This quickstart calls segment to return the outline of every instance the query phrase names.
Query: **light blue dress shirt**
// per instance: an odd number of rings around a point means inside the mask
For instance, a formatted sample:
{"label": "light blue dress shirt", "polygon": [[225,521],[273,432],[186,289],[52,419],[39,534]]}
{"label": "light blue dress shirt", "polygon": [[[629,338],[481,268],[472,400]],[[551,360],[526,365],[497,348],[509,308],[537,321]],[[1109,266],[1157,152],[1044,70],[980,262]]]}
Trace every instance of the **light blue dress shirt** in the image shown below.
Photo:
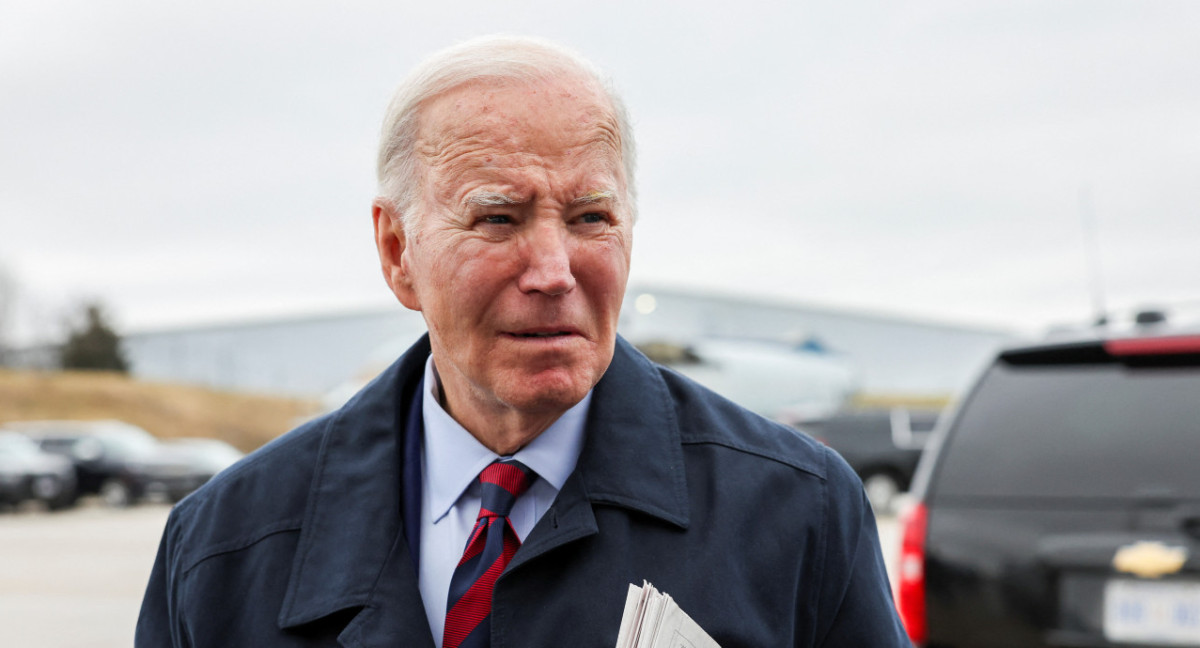
{"label": "light blue dress shirt", "polygon": [[[419,587],[436,646],[441,648],[449,587],[454,570],[461,557],[480,508],[480,487],[476,478],[487,465],[501,457],[484,446],[441,407],[436,370],[431,356],[425,366],[423,402],[422,493]],[[583,442],[586,418],[592,395],[590,391],[583,399],[512,457],[531,468],[539,476],[528,491],[517,500],[509,518],[518,537],[523,540],[550,506],[577,463]]]}

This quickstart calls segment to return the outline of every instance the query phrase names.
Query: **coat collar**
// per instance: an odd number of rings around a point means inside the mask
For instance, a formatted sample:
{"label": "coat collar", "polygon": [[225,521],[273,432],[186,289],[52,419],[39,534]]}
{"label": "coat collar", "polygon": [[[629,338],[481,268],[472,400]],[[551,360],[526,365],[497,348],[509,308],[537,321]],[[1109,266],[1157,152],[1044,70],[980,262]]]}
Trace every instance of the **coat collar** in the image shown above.
{"label": "coat collar", "polygon": [[[406,416],[431,348],[426,335],[334,415],[326,430],[316,469],[289,585],[279,617],[280,628],[295,627],[353,607],[367,608],[367,612],[357,615],[342,637],[348,645],[362,645],[363,627],[372,626],[370,634],[389,635],[404,628],[427,626],[400,515],[400,449]],[[685,529],[689,521],[679,425],[670,393],[654,364],[619,337],[611,365],[595,388],[583,449],[576,470],[559,494],[565,521],[574,521],[559,533],[531,533],[526,560],[564,542],[597,532],[588,502],[613,505],[635,510]]]}
{"label": "coat collar", "polygon": [[595,389],[587,427],[587,433],[577,470],[591,502],[617,505],[642,512],[686,529],[689,521],[680,431],[673,400],[657,367],[622,338],[618,338],[612,363]]}
{"label": "coat collar", "polygon": [[[428,338],[424,337],[334,414],[327,425],[318,458],[292,571],[278,621],[282,629],[306,624],[344,609],[401,603],[392,616],[424,620],[424,613],[407,544],[403,541],[400,488],[402,483],[400,442],[406,415],[422,376],[423,363],[430,350]],[[396,578],[381,578],[385,569],[413,586],[402,588],[398,602],[378,595],[375,590],[377,583],[385,585]]]}

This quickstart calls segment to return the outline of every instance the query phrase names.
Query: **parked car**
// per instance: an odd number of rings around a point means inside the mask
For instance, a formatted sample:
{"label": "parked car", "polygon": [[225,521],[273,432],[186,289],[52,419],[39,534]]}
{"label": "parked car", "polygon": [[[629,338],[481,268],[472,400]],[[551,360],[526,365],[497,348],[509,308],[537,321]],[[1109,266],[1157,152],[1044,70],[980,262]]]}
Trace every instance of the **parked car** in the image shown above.
{"label": "parked car", "polygon": [[64,509],[75,502],[76,478],[72,462],[59,456],[44,452],[31,440],[20,434],[0,430],[0,504],[16,506],[31,500],[40,502],[52,510]]}
{"label": "parked car", "polygon": [[193,471],[206,481],[245,456],[240,450],[221,440],[204,438],[175,438],[162,440],[161,455],[190,465]]}
{"label": "parked car", "polygon": [[914,410],[898,407],[889,409],[869,409],[843,410],[823,418],[795,423],[797,427],[838,452],[855,470],[862,480],[869,499],[876,512],[882,514],[891,513],[898,494],[908,490],[924,446],[939,416],[938,410]]}
{"label": "parked car", "polygon": [[162,453],[160,443],[145,430],[123,421],[38,421],[8,425],[33,438],[43,450],[67,457],[74,462],[79,494],[98,494],[106,504],[116,507],[127,506],[149,497],[158,497],[177,501],[206,481],[208,476],[192,467],[188,462]]}
{"label": "parked car", "polygon": [[902,518],[903,547],[898,565],[897,604],[913,641],[927,647],[1200,646],[1200,332],[1155,328],[1151,331],[1091,334],[1004,350],[987,369],[946,426],[939,427],[919,467],[913,488],[916,504]]}

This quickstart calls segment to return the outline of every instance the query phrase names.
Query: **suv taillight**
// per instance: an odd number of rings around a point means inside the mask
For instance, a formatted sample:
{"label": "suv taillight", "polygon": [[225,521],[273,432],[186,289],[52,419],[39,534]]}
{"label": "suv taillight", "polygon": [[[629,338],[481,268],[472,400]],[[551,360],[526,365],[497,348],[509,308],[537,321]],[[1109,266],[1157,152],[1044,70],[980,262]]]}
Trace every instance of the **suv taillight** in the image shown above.
{"label": "suv taillight", "polygon": [[925,596],[925,545],[928,511],[924,503],[918,503],[906,511],[902,519],[902,541],[897,580],[897,607],[907,632],[914,644],[923,644],[927,638],[926,601]]}
{"label": "suv taillight", "polygon": [[1117,339],[1106,341],[1103,348],[1110,354],[1114,356],[1193,354],[1200,353],[1200,336],[1177,336],[1150,338]]}

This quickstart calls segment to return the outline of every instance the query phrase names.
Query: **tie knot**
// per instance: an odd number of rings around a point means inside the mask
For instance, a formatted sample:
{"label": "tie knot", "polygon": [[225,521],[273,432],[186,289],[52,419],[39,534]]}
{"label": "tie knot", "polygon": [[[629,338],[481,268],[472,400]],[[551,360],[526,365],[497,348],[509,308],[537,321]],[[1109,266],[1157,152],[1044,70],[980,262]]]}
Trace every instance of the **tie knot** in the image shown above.
{"label": "tie knot", "polygon": [[482,489],[480,517],[498,516],[503,517],[508,516],[517,498],[526,492],[536,476],[531,469],[516,461],[495,461],[482,471],[479,477]]}

